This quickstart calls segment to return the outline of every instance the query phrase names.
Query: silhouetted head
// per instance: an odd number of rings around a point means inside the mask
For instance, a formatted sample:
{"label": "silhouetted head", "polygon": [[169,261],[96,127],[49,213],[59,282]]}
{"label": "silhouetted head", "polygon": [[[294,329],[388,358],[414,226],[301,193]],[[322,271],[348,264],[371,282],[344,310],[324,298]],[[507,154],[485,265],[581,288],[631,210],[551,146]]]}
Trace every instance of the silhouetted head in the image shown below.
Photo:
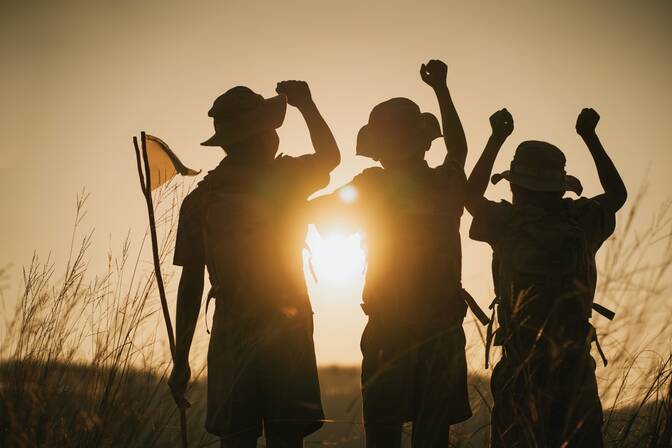
{"label": "silhouetted head", "polygon": [[249,161],[258,162],[272,160],[276,155],[279,145],[279,136],[274,129],[257,133],[242,141],[224,146],[223,147],[228,156],[234,159],[242,161]]}
{"label": "silhouetted head", "polygon": [[286,100],[284,96],[278,96],[266,99],[245,86],[237,86],[220,95],[214,102],[207,115],[213,118],[215,134],[201,145],[205,146],[221,146],[229,156],[241,159],[261,160],[275,157],[279,144],[279,139],[275,129],[281,126],[285,116],[286,108]]}
{"label": "silhouetted head", "polygon": [[560,200],[566,191],[571,191],[580,196],[582,189],[581,182],[576,178],[566,174],[565,168],[566,160],[562,151],[552,144],[541,141],[524,141],[517,148],[509,170],[493,175],[491,180],[494,185],[503,179],[510,182],[514,202],[532,202],[540,205],[546,202]]}
{"label": "silhouetted head", "polygon": [[380,162],[385,166],[396,166],[416,163],[424,158],[424,154],[430,147],[433,140],[441,136],[440,126],[435,116],[430,113],[422,113],[417,104],[406,98],[393,98],[375,106],[370,114],[368,123],[360,129],[357,139],[357,155],[368,157]]}

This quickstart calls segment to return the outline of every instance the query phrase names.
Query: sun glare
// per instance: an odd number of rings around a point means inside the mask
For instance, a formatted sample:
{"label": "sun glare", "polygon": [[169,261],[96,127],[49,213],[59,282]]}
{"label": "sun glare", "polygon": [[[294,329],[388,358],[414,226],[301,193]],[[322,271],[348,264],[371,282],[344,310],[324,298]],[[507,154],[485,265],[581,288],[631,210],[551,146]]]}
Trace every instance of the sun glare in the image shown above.
{"label": "sun glare", "polygon": [[319,363],[325,364],[340,363],[350,364],[361,357],[359,350],[359,339],[366,322],[366,317],[360,307],[364,285],[364,272],[366,268],[365,253],[361,246],[362,237],[358,234],[332,233],[321,235],[312,224],[308,231],[306,243],[310,250],[304,251],[304,262],[306,283],[314,313],[314,332],[316,355]]}
{"label": "sun glare", "polygon": [[347,203],[351,203],[355,201],[357,199],[358,193],[356,189],[353,186],[349,185],[344,187],[339,191],[339,196],[342,201]]}
{"label": "sun glare", "polygon": [[356,286],[361,280],[365,267],[365,254],[361,247],[361,236],[357,234],[348,235],[338,234],[330,234],[322,236],[311,224],[306,241],[309,248],[308,261],[309,276],[314,275],[314,280],[337,284],[341,286]]}

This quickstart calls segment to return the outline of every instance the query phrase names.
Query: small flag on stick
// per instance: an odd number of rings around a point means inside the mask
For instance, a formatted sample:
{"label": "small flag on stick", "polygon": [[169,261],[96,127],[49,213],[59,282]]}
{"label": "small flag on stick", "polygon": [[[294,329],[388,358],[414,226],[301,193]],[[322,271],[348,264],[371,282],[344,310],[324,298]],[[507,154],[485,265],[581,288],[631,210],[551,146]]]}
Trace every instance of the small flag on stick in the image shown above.
{"label": "small flag on stick", "polygon": [[189,168],[185,166],[165,142],[159,138],[145,133],[146,143],[146,149],[150,172],[148,177],[151,183],[150,188],[150,192],[171,180],[177,174],[188,176],[195,176],[201,172]]}
{"label": "small flag on stick", "polygon": [[[182,164],[166,143],[156,137],[147,134],[143,131],[141,135],[141,142],[139,146],[137,137],[133,137],[138,173],[141,187],[147,207],[155,275],[170,347],[171,355],[174,363],[175,349],[175,339],[162,277],[152,195],[152,190],[169,181],[177,174],[194,176],[200,172],[188,168]],[[188,401],[179,407],[181,436],[181,447],[188,448],[186,410],[184,406],[188,406]]]}

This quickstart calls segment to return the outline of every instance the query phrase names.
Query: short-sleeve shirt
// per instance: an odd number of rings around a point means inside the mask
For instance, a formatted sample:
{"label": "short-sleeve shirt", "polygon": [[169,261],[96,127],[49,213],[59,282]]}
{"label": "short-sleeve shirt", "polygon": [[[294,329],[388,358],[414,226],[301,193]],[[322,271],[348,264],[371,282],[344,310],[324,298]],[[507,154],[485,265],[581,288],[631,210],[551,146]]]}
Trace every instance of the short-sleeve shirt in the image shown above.
{"label": "short-sleeve shirt", "polygon": [[[393,312],[413,320],[437,319],[461,321],[465,313],[464,304],[459,295],[461,288],[461,249],[459,226],[464,206],[466,179],[463,168],[457,163],[449,161],[433,169],[424,162],[413,169],[396,170],[373,168],[365,170],[342,189],[353,188],[357,198],[345,208],[342,204],[337,209],[351,216],[357,229],[361,231],[368,261],[363,299],[367,313]],[[339,192],[332,196],[337,202]]]}
{"label": "short-sleeve shirt", "polygon": [[[559,202],[558,207],[566,207],[567,211],[576,219],[578,225],[582,230],[585,236],[591,256],[589,262],[587,277],[589,291],[594,295],[597,279],[595,255],[604,242],[613,234],[615,227],[615,215],[613,211],[601,204],[599,200],[582,197],[577,199],[565,198]],[[497,202],[487,201],[473,217],[470,233],[471,239],[488,243],[494,249],[507,230],[510,222],[514,218],[517,211],[516,206],[506,201]],[[493,278],[498,270],[497,265],[498,261],[495,254],[493,258]]]}
{"label": "short-sleeve shirt", "polygon": [[314,154],[297,157],[281,156],[264,165],[247,165],[233,162],[227,157],[184,199],[180,212],[173,264],[182,266],[191,265],[207,265],[215,296],[233,301],[250,302],[268,295],[287,296],[287,300],[307,301],[303,273],[302,250],[306,231],[305,208],[308,196],[329,184],[329,172]]}

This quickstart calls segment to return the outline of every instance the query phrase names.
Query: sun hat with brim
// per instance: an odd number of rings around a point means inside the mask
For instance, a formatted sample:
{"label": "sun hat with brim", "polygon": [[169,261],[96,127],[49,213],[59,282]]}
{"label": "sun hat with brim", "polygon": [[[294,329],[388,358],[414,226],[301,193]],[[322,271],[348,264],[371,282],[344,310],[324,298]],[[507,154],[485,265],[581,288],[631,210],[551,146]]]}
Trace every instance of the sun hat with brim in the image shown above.
{"label": "sun hat with brim", "polygon": [[417,104],[406,98],[394,98],[381,103],[374,107],[370,114],[368,123],[361,128],[357,135],[356,154],[378,160],[382,158],[403,158],[423,145],[425,150],[429,149],[429,143],[442,135],[438,120],[433,114],[421,111]]}
{"label": "sun hat with brim", "polygon": [[286,111],[286,96],[277,96],[266,99],[245,86],[237,86],[220,95],[214,102],[208,114],[214,120],[215,134],[200,145],[207,146],[225,146],[240,142],[256,134],[266,131],[276,129],[282,125]]}
{"label": "sun hat with brim", "polygon": [[491,179],[493,184],[497,184],[500,180],[505,179],[511,183],[530,190],[547,192],[556,191],[571,191],[580,196],[583,188],[578,178],[566,174],[565,169],[566,160],[562,151],[552,144],[541,141],[525,141],[518,146],[509,169],[501,173],[493,175]]}

